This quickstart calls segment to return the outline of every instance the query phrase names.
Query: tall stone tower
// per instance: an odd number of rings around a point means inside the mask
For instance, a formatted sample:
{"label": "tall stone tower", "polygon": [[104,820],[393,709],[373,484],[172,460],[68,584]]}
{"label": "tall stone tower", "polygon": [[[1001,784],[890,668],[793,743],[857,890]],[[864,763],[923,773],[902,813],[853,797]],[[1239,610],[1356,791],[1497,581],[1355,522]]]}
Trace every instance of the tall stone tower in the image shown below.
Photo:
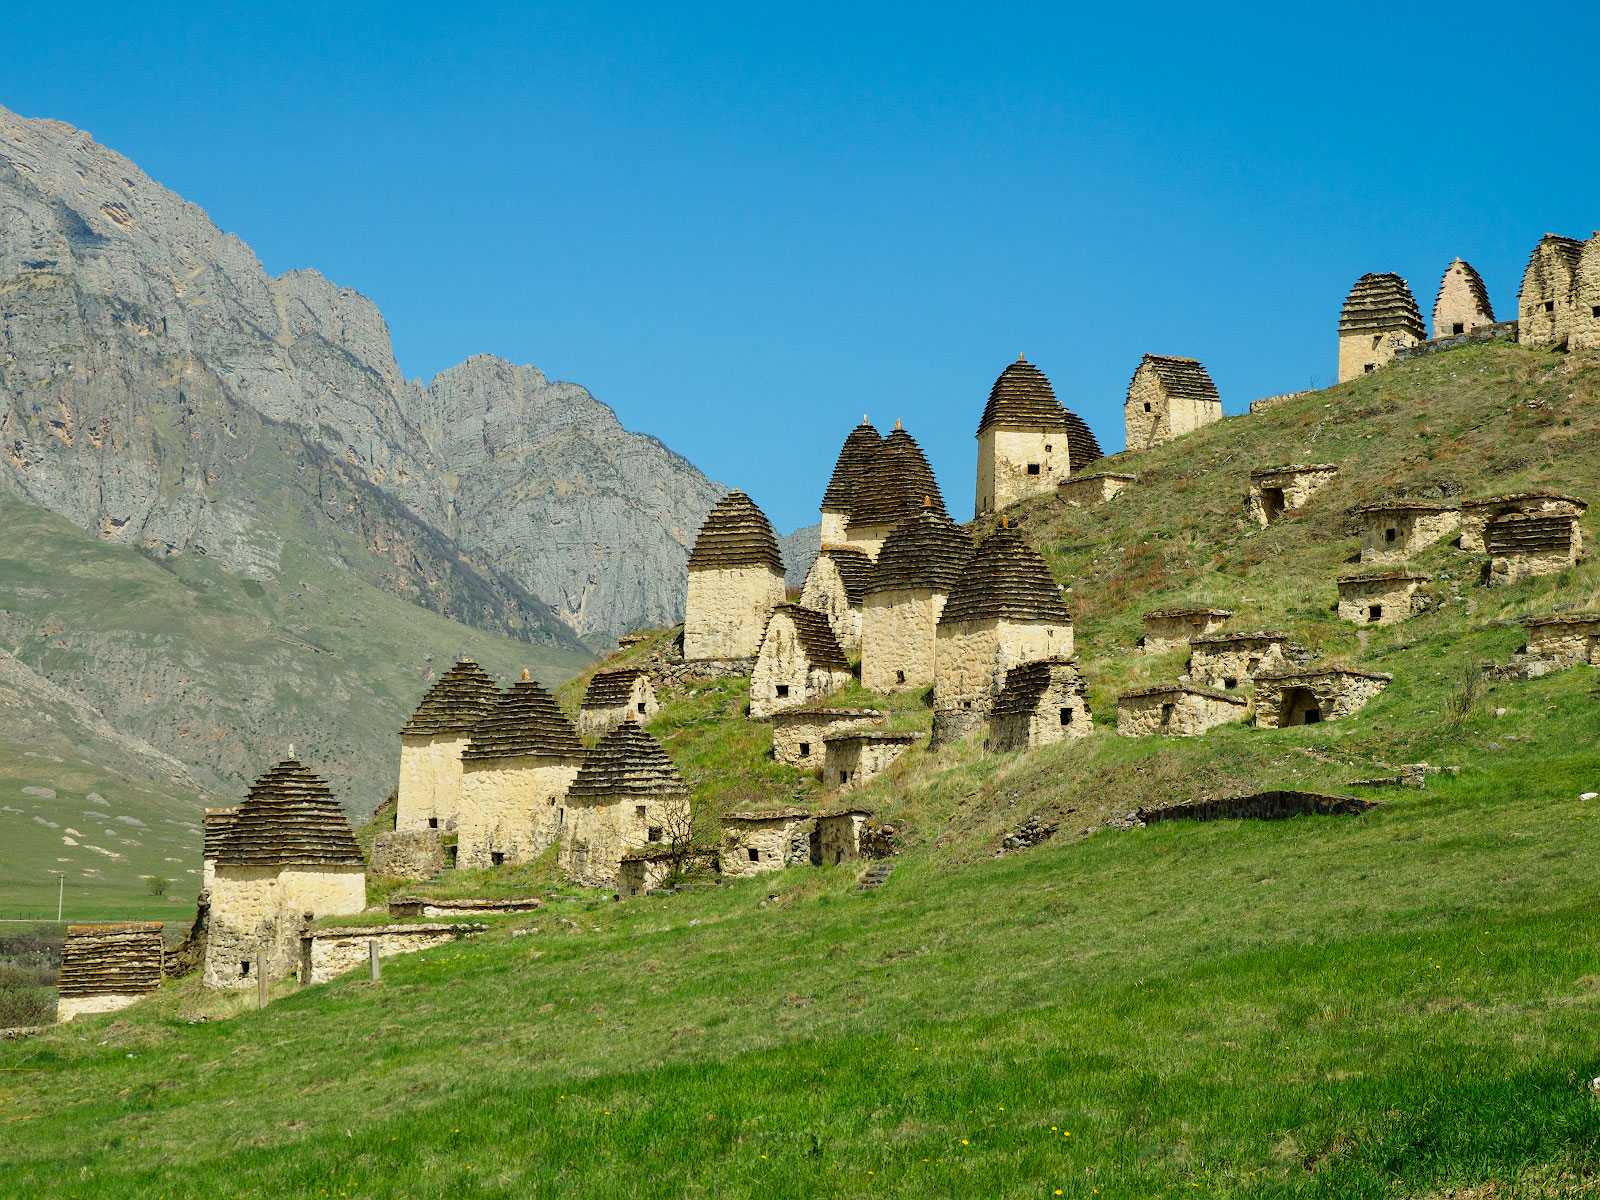
{"label": "tall stone tower", "polygon": [[757,654],[771,611],[787,597],[782,557],[771,524],[758,507],[741,490],[734,489],[712,509],[698,535],[688,561],[688,582],[683,652],[686,660],[751,658]]}
{"label": "tall stone tower", "polygon": [[1153,448],[1222,418],[1222,405],[1216,388],[1203,366],[1196,359],[1145,354],[1131,381],[1125,401],[1125,429],[1127,450],[1139,450]]}
{"label": "tall stone tower", "polygon": [[1433,314],[1432,334],[1435,339],[1470,333],[1481,326],[1494,324],[1494,316],[1485,285],[1477,271],[1469,264],[1457,258],[1448,267],[1442,279]]}
{"label": "tall stone tower", "polygon": [[1338,379],[1341,383],[1365,373],[1372,372],[1392,360],[1397,349],[1425,340],[1425,330],[1416,302],[1405,280],[1393,273],[1368,273],[1358,280],[1346,299],[1339,324],[1339,348]]}
{"label": "tall stone tower", "polygon": [[854,428],[844,442],[822,500],[820,540],[823,547],[846,545],[847,541],[846,529],[861,478],[882,441],[880,436],[864,415],[861,424]]}
{"label": "tall stone tower", "polygon": [[1576,239],[1546,233],[1535,248],[1525,272],[1519,299],[1518,343],[1535,348],[1558,349],[1569,348],[1576,315],[1576,282],[1585,244]]}
{"label": "tall stone tower", "polygon": [[847,545],[859,549],[875,560],[882,545],[893,528],[902,521],[920,515],[926,501],[938,514],[944,514],[945,507],[931,468],[917,443],[897,419],[893,432],[881,442],[860,477],[846,529]]}
{"label": "tall stone tower", "polygon": [[1089,427],[1059,403],[1047,377],[1020,354],[1018,360],[1005,368],[993,386],[977,431],[978,453],[975,517],[997,511],[1031,496],[1053,492],[1058,481],[1102,455]]}

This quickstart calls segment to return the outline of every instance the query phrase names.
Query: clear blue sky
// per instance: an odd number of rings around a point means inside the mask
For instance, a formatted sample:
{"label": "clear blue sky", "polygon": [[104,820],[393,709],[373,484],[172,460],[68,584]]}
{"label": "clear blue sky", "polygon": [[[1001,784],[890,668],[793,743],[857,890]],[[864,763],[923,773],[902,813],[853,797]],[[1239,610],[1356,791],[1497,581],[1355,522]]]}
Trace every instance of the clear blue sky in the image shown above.
{"label": "clear blue sky", "polygon": [[1598,7],[1594,3],[1377,9],[1333,5],[1070,7],[664,6],[272,6],[265,16],[209,5],[11,4],[0,22],[0,104],[80,125],[247,240],[271,272],[309,266],[374,298],[388,318],[402,369],[425,378],[475,352],[493,352],[587,386],[632,428],[655,434],[715,478],[750,491],[783,531],[811,521],[840,440],[864,411],[883,429],[900,417],[928,450],[954,516],[971,515],[975,425],[994,376],[1023,350],[1111,451],[1122,448],[1121,397],[1142,352],[1194,355],[1208,366],[1231,413],[1256,397],[1332,380],[1338,305],[1361,272],[1394,269],[1410,280],[1426,317],[1445,265],[1458,254],[1481,269],[1498,313],[1511,317],[1525,257],[1545,230],[1586,237],[1600,224],[1600,167],[1594,149]]}

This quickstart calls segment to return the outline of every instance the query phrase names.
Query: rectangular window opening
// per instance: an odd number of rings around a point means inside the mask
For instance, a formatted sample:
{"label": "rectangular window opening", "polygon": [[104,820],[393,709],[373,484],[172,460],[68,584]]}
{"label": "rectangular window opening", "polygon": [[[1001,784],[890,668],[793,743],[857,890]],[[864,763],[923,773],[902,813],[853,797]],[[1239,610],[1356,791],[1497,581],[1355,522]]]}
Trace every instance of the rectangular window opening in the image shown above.
{"label": "rectangular window opening", "polygon": [[1047,443],[1044,448],[1047,454],[1053,452],[1053,445]]}
{"label": "rectangular window opening", "polygon": [[1591,310],[1592,316],[1596,318],[1600,318],[1600,305],[1594,305]]}
{"label": "rectangular window opening", "polygon": [[433,829],[438,829],[438,818],[428,818],[428,828]]}
{"label": "rectangular window opening", "polygon": [[1553,313],[1555,305],[1553,301],[1545,301],[1544,308],[1546,313]]}
{"label": "rectangular window opening", "polygon": [[646,706],[645,702],[639,702],[637,705],[637,712],[642,715],[646,713]]}
{"label": "rectangular window opening", "polygon": [[657,843],[662,840],[663,832],[662,827],[649,827],[647,836],[649,842]]}
{"label": "rectangular window opening", "polygon": [[240,962],[240,969],[241,977],[248,977],[250,974],[252,964],[247,960]]}
{"label": "rectangular window opening", "polygon": [[456,866],[458,850],[458,845],[447,845],[445,849],[447,861],[447,865],[452,869]]}
{"label": "rectangular window opening", "polygon": [[646,819],[647,812],[645,806],[641,805],[636,806],[636,818],[642,821]]}
{"label": "rectangular window opening", "polygon": [[841,770],[839,773],[839,782],[841,785],[846,784],[850,781],[850,772],[847,770]]}
{"label": "rectangular window opening", "polygon": [[1392,545],[1397,539],[1397,529],[1388,527],[1385,531],[1385,542]]}
{"label": "rectangular window opening", "polygon": [[811,751],[811,747],[809,742],[801,742],[798,747],[799,757],[810,757]]}
{"label": "rectangular window opening", "polygon": [[495,851],[490,853],[491,865],[496,867],[504,865],[505,857],[504,852]]}
{"label": "rectangular window opening", "polygon": [[1152,406],[1150,402],[1144,402],[1143,406],[1143,410],[1147,413],[1152,412]]}
{"label": "rectangular window opening", "polygon": [[1059,710],[1059,721],[1061,726],[1065,727],[1071,725],[1073,720],[1073,710],[1068,707],[1064,707]]}
{"label": "rectangular window opening", "polygon": [[1381,604],[1374,604],[1369,606],[1368,613],[1368,620],[1371,622],[1377,622],[1381,620],[1383,610]]}
{"label": "rectangular window opening", "polygon": [[1029,475],[1035,476],[1040,474],[1040,464],[1034,463],[1028,463],[1026,469],[1026,473]]}
{"label": "rectangular window opening", "polygon": [[779,698],[783,698],[789,696],[789,685],[785,684],[780,684],[776,686],[776,694]]}
{"label": "rectangular window opening", "polygon": [[1368,363],[1364,365],[1364,373],[1371,373],[1375,371],[1376,367],[1376,363]]}
{"label": "rectangular window opening", "polygon": [[1170,703],[1166,703],[1162,705],[1161,716],[1161,722],[1164,726],[1170,724],[1175,711],[1175,705]]}
{"label": "rectangular window opening", "polygon": [[906,675],[904,670],[896,670],[896,682],[903,685],[906,681]]}
{"label": "rectangular window opening", "polygon": [[1464,323],[1454,323],[1452,326],[1452,334],[1457,335],[1464,334],[1465,330]]}
{"label": "rectangular window opening", "polygon": [[760,862],[760,851],[756,848],[752,847],[748,849],[748,860],[751,862]]}

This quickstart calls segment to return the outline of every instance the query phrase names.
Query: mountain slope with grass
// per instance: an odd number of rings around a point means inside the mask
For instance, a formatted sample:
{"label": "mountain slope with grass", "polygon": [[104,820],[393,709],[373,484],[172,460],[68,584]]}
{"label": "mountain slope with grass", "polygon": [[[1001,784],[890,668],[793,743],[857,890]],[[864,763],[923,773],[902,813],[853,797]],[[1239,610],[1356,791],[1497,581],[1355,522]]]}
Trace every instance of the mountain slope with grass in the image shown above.
{"label": "mountain slope with grass", "polygon": [[[1086,741],[1025,754],[987,755],[978,741],[908,755],[855,796],[896,828],[901,850],[883,887],[858,893],[856,867],[814,868],[621,902],[564,887],[541,912],[494,920],[480,939],[388,962],[377,986],[357,974],[311,989],[282,984],[266,1012],[183,980],[140,1006],[0,1049],[0,1111],[16,1191],[90,1196],[981,1196],[1514,1197],[1595,1195],[1600,1174],[1600,963],[1597,843],[1600,717],[1595,671],[1583,665],[1522,682],[1482,674],[1521,646],[1520,614],[1600,607],[1600,560],[1501,590],[1479,583],[1481,559],[1441,544],[1419,558],[1437,605],[1406,624],[1362,631],[1336,620],[1333,581],[1357,547],[1352,511],[1395,486],[1458,482],[1468,496],[1543,486],[1600,496],[1600,359],[1489,345],[1418,360],[1103,465],[1140,472],[1140,484],[1108,505],[1073,511],[1046,497],[1010,511],[1069,588],[1097,731]],[[1228,726],[1199,739],[1118,738],[1116,692],[1181,672],[1183,659],[1136,652],[1142,611],[1188,600],[1234,609],[1233,628],[1283,627],[1325,659],[1384,669],[1395,682],[1356,716],[1282,731]],[[672,693],[652,725],[686,773],[702,819],[755,803],[829,803],[818,782],[767,758],[765,729],[744,719],[745,682],[721,680]],[[1436,767],[1424,789],[1379,789],[1367,814],[1278,821],[1130,823],[1138,808],[1279,787],[1334,791],[1421,759]],[[1243,518],[1248,470],[1293,461],[1338,462],[1341,475],[1306,508],[1264,531]],[[885,700],[851,690],[837,701],[881,701],[898,727],[928,727],[920,696]],[[1056,834],[1031,850],[1003,853],[1006,835],[1036,818]],[[505,881],[462,873],[438,886],[492,890]]]}

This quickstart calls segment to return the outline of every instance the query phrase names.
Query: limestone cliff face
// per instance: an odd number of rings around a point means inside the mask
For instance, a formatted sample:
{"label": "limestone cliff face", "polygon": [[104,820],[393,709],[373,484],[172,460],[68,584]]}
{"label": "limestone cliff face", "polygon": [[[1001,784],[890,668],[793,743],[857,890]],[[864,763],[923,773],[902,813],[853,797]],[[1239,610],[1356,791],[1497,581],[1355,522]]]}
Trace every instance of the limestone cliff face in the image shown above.
{"label": "limestone cliff face", "polygon": [[680,616],[688,545],[722,489],[652,438],[629,433],[583,389],[485,355],[440,374],[428,387],[401,377],[382,315],[368,299],[306,270],[270,278],[245,243],[87,135],[58,122],[22,119],[0,108],[0,486],[106,537],[159,555],[202,552],[255,579],[274,576],[288,539],[314,542],[391,592],[462,620],[531,640],[570,645],[573,632],[614,631],[669,622]]}

